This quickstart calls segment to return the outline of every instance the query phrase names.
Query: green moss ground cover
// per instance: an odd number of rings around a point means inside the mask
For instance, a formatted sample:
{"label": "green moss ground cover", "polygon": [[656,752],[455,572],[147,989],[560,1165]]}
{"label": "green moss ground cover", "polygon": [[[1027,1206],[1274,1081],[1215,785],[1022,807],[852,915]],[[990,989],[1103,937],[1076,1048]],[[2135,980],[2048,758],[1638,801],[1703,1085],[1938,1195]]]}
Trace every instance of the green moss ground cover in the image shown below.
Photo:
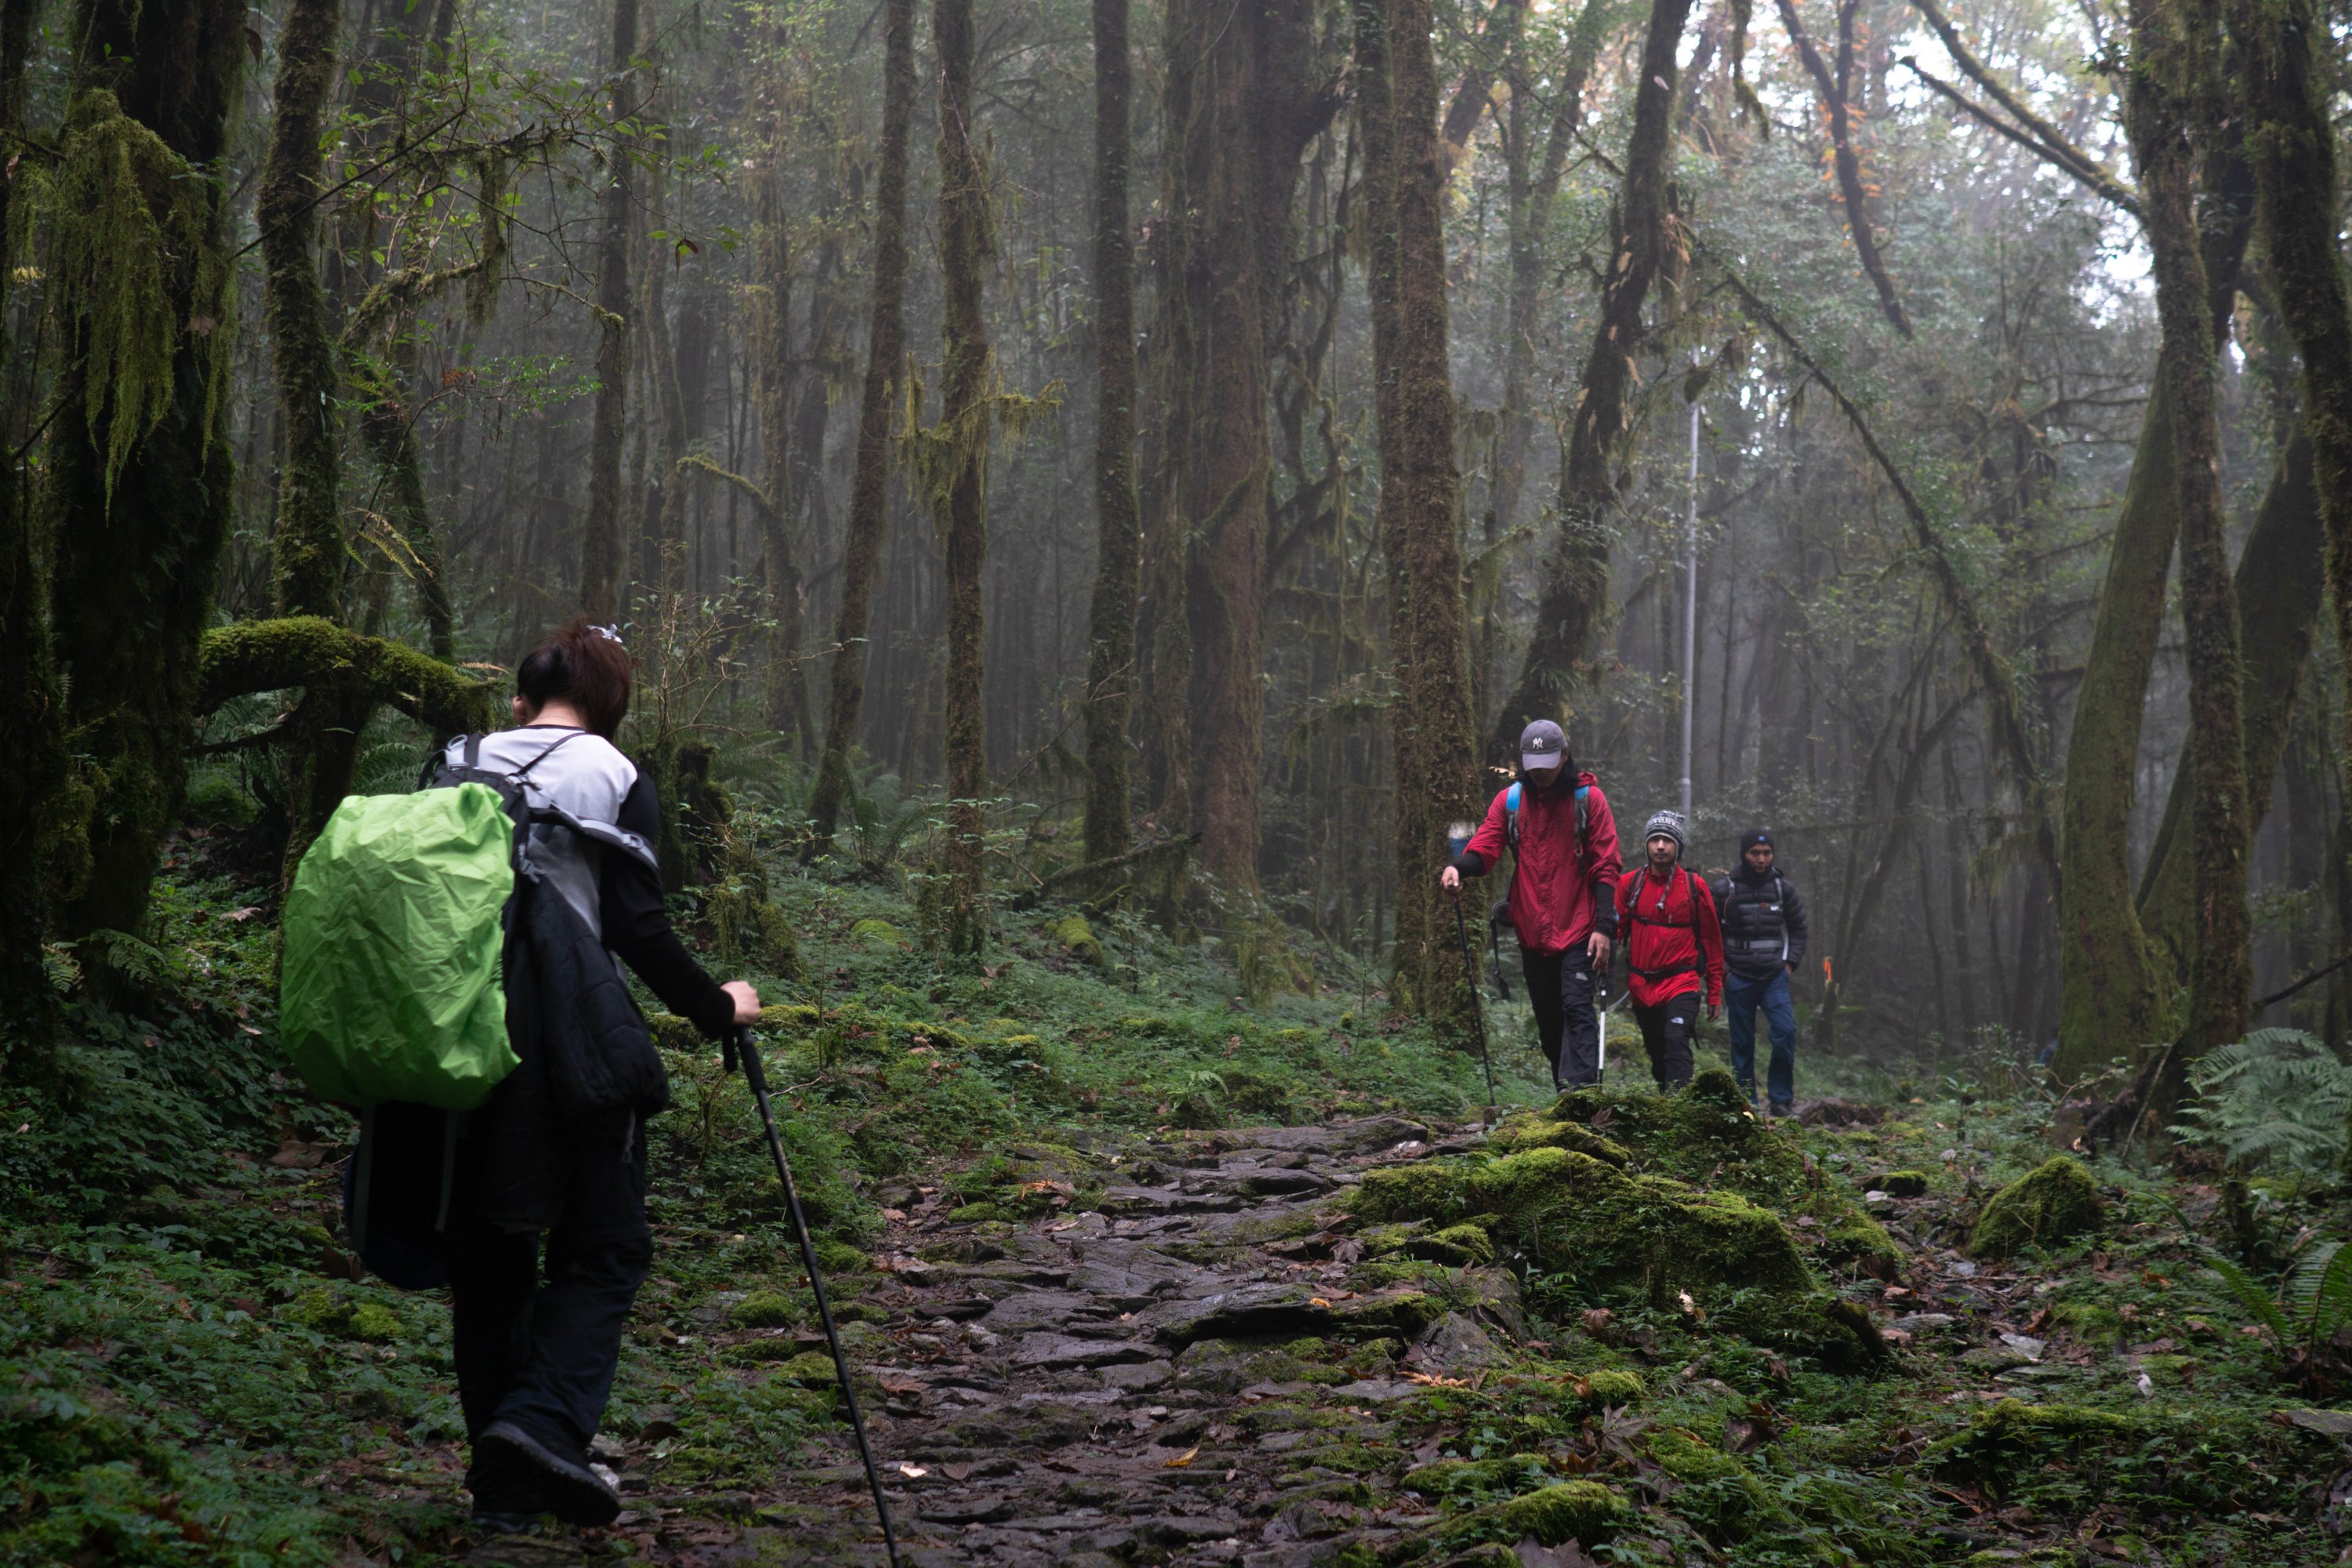
{"label": "green moss ground cover", "polygon": [[[2300,1238],[2342,1232],[2345,1194],[2317,1178],[2252,1178],[2226,1203],[2217,1173],[2097,1159],[2045,1179],[2095,1205],[1992,1200],[2050,1160],[2047,1100],[1930,1072],[1802,1061],[1800,1083],[1885,1109],[1874,1126],[1766,1127],[1717,1078],[1665,1100],[1623,1080],[1549,1104],[1524,1046],[1497,1058],[1514,1118],[1482,1153],[1404,1166],[1364,1183],[1352,1205],[1361,1283],[1412,1290],[1390,1315],[1335,1313],[1331,1337],[1234,1352],[1232,1375],[1307,1390],[1246,1411],[1248,1433],[1308,1433],[1293,1463],[1325,1503],[1413,1523],[1390,1552],[1397,1560],[1483,1562],[1523,1541],[1578,1541],[1601,1562],[1747,1564],[2011,1561],[2287,1564],[2333,1561],[2344,1547],[2324,1499],[2352,1449],[2283,1412],[2326,1402],[2203,1261],[2220,1247],[2273,1282]],[[79,1006],[64,1085],[0,1098],[0,1562],[35,1563],[429,1563],[468,1551],[444,1300],[356,1279],[340,1244],[335,1191],[350,1120],[308,1101],[277,1072],[265,900],[183,841],[142,963],[155,1001],[130,1013]],[[853,1341],[876,1334],[858,1300],[882,1215],[933,1193],[960,1210],[951,1232],[982,1240],[1093,1207],[1138,1172],[1141,1140],[1163,1129],[1404,1112],[1452,1121],[1474,1118],[1485,1095],[1476,1063],[1383,1023],[1368,984],[1337,969],[1326,992],[1247,1004],[1214,945],[1176,945],[1124,915],[1090,910],[1087,947],[1056,907],[1006,917],[985,970],[947,972],[907,938],[915,912],[888,888],[793,872],[777,858],[769,886],[794,929],[803,983],[764,978],[772,1078]],[[747,1093],[691,1041],[671,1036],[676,1102],[655,1133],[657,1271],[632,1326],[610,1424],[708,1503],[709,1541],[734,1530],[724,1500],[792,1458],[835,1407]],[[1527,1331],[1475,1377],[1437,1378],[1370,1432],[1314,1392],[1391,1372],[1402,1339],[1507,1272]],[[1990,1246],[1985,1226],[2030,1205],[2036,1223]],[[647,1554],[625,1532],[583,1542],[593,1556]],[[1194,1350],[1198,1386],[1219,1398],[1215,1356]]]}

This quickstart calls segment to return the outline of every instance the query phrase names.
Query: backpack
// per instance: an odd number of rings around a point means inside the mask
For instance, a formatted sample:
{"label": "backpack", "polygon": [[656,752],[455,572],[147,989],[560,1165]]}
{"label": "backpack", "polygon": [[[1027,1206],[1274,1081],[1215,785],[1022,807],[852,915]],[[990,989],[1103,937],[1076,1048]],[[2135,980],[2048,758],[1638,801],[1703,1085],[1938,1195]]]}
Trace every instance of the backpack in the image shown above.
{"label": "backpack", "polygon": [[[1693,956],[1668,968],[1652,970],[1633,966],[1628,945],[1628,971],[1642,978],[1654,982],[1687,973],[1704,974],[1705,953],[1696,909],[1696,888],[1704,884],[1686,868],[1677,866],[1677,872],[1684,880],[1687,921],[1679,922],[1654,918],[1641,913],[1638,896],[1629,900],[1622,916],[1630,923],[1649,925],[1670,930],[1688,930],[1692,934]],[[1670,899],[1675,882],[1669,879],[1664,898]],[[1635,879],[1645,875],[1638,868],[1627,876]]]}
{"label": "backpack", "polygon": [[520,1061],[507,1033],[502,958],[531,813],[524,804],[522,778],[575,731],[554,742],[511,776],[478,768],[478,742],[469,740],[467,766],[437,768],[426,787],[406,795],[353,796],[342,800],[299,865],[284,908],[280,1028],[284,1047],[297,1073],[318,1097],[365,1110],[393,1101],[457,1112],[478,1108]]}
{"label": "backpack", "polygon": [[[1516,854],[1520,841],[1519,816],[1521,805],[1522,782],[1514,780],[1506,792],[1507,828],[1506,833],[1507,845]],[[1585,853],[1588,826],[1588,797],[1591,785],[1580,783],[1574,793],[1577,855],[1580,862]]]}

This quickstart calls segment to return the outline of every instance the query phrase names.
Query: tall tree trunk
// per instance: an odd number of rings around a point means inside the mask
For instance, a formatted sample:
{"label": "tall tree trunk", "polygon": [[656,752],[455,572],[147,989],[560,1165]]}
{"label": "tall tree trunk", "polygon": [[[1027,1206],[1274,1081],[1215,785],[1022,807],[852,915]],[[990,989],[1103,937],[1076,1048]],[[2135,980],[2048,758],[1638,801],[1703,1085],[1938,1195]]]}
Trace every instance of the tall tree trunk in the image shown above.
{"label": "tall tree trunk", "polygon": [[798,660],[802,581],[792,543],[791,522],[794,510],[793,392],[797,378],[790,343],[791,262],[783,191],[784,116],[780,105],[755,191],[753,261],[761,284],[746,313],[767,505],[760,512],[765,606],[771,625],[764,684],[767,725],[779,732],[792,731],[805,746],[809,721],[806,685]]}
{"label": "tall tree trunk", "polygon": [[[321,132],[329,89],[336,78],[340,0],[291,0],[279,38],[270,136],[256,205],[264,267],[263,293],[285,438],[272,548],[277,615],[341,619],[348,554],[340,510],[341,447],[340,379],[316,255],[322,163]],[[329,679],[308,686],[284,747],[289,833],[281,874],[289,882],[306,847],[351,785],[368,705],[357,702],[341,683]]]}
{"label": "tall tree trunk", "polygon": [[2210,123],[2208,78],[2220,43],[2215,14],[2199,0],[2134,0],[2133,59],[2125,115],[2141,182],[2162,341],[2158,374],[2173,416],[2179,482],[2181,595],[2190,691],[2189,733],[2197,791],[2191,812],[2198,924],[2189,1020],[2176,1061],[2242,1036],[2249,1017],[2250,922],[2247,906],[2248,827],[2239,625],[2225,543],[2211,310],[2197,223],[2195,166],[2189,128]]}
{"label": "tall tree trunk", "polygon": [[985,791],[982,579],[986,557],[986,489],[994,395],[982,293],[984,269],[994,250],[983,162],[972,121],[971,78],[975,46],[971,0],[934,0],[933,24],[940,74],[938,153],[940,180],[940,217],[944,302],[942,408],[925,487],[943,546],[946,594],[945,763],[949,788],[946,905],[941,924],[944,944],[950,952],[977,953],[984,939]]}
{"label": "tall tree trunk", "polygon": [[454,613],[449,594],[446,562],[425,486],[421,450],[415,435],[414,414],[399,389],[414,383],[415,352],[404,340],[393,345],[383,384],[371,389],[359,418],[362,436],[382,472],[390,514],[412,554],[418,606],[426,623],[428,648],[436,658],[446,660],[455,658]]}
{"label": "tall tree trunk", "polygon": [[1272,449],[1266,407],[1270,333],[1268,301],[1280,294],[1299,153],[1334,111],[1335,101],[1300,92],[1310,74],[1311,12],[1305,0],[1276,0],[1238,11],[1219,0],[1173,0],[1169,7],[1167,271],[1174,297],[1165,302],[1170,360],[1165,551],[1192,542],[1183,598],[1191,677],[1189,765],[1192,816],[1206,867],[1246,901],[1257,894],[1264,688],[1263,633],[1267,490]]}
{"label": "tall tree trunk", "polygon": [[[589,449],[588,494],[583,529],[580,604],[589,618],[603,625],[619,620],[622,583],[622,470],[630,363],[629,247],[635,216],[635,148],[631,139],[616,128],[609,149],[601,201],[601,233],[596,276],[598,345],[595,365],[598,384]],[[639,0],[614,0],[608,66],[612,87],[605,108],[615,122],[635,114],[634,59],[637,47]]]}
{"label": "tall tree trunk", "polygon": [[[2325,579],[2326,540],[2310,439],[2299,423],[2279,460],[2235,570],[2235,591],[2243,615],[2243,712],[2249,833],[2259,828],[2269,810],[2272,787],[2292,733],[2294,713],[2319,625]],[[2192,761],[2184,746],[2138,890],[2138,918],[2160,962],[2168,961],[2174,978],[2186,984],[2194,961],[2196,933],[2189,815],[2196,792]]]}
{"label": "tall tree trunk", "polygon": [[[0,732],[11,736],[11,764],[0,772],[0,1081],[19,1083],[47,1078],[52,1069],[60,1012],[43,959],[54,841],[70,825],[60,820],[62,807],[71,799],[71,763],[61,739],[61,701],[49,643],[48,615],[22,479],[14,472],[0,474]],[[25,128],[26,80],[37,0],[0,0],[0,141],[13,145]],[[0,181],[0,362],[11,359],[7,291],[15,264],[9,182]]]}
{"label": "tall tree trunk", "polygon": [[1466,1044],[1476,1018],[1475,975],[1465,971],[1459,943],[1443,940],[1445,899],[1435,880],[1447,858],[1449,824],[1475,816],[1475,748],[1466,653],[1459,512],[1443,208],[1449,163],[1438,129],[1438,97],[1430,0],[1392,0],[1388,23],[1395,112],[1393,216],[1397,239],[1391,410],[1399,430],[1383,479],[1383,514],[1395,513],[1391,535],[1403,554],[1408,590],[1392,634],[1405,704],[1392,723],[1397,755],[1400,910],[1408,898],[1421,906],[1422,952],[1399,954],[1399,968],[1412,963],[1417,1005],[1447,1033]]}
{"label": "tall tree trunk", "polygon": [[1399,129],[1391,20],[1395,0],[1352,0],[1355,128],[1363,172],[1360,184],[1366,285],[1373,342],[1375,436],[1381,480],[1377,503],[1376,531],[1385,572],[1394,694],[1389,720],[1393,745],[1392,800],[1397,833],[1394,846],[1400,890],[1391,957],[1391,1003],[1408,1011],[1427,1005],[1422,985],[1430,942],[1431,900],[1412,883],[1423,862],[1426,793],[1414,771],[1423,752],[1402,739],[1414,692],[1411,655],[1418,647],[1404,637],[1414,584],[1402,528],[1404,497],[1397,479],[1406,468],[1404,426],[1398,411],[1402,262],[1398,215]]}
{"label": "tall tree trunk", "polygon": [[1092,861],[1125,853],[1131,838],[1128,727],[1134,682],[1141,526],[1135,468],[1137,375],[1129,187],[1131,81],[1129,35],[1129,0],[1093,0],[1096,76],[1094,271],[1097,382],[1096,451],[1097,563],[1089,607],[1089,650],[1085,732],[1088,776],[1085,811],[1086,855]]}
{"label": "tall tree trunk", "polygon": [[[2150,391],[2116,530],[2067,743],[2060,844],[2060,1047],[2054,1070],[2072,1082],[2116,1055],[2139,1050],[2161,1032],[2169,989],[2142,922],[2147,900],[2132,900],[2128,846],[2147,684],[2163,625],[2167,579],[2179,521],[2179,458],[2168,375],[2160,363]],[[2238,275],[2252,226],[2251,170],[2227,144],[2206,158],[2209,191],[2200,238],[2213,353],[2226,338]]]}
{"label": "tall tree trunk", "polygon": [[1525,61],[1513,62],[1506,143],[1509,290],[1493,510],[1503,532],[1517,525],[1535,419],[1529,393],[1535,372],[1545,247],[1568,157],[1582,119],[1581,99],[1603,35],[1604,0],[1585,0],[1570,37],[1568,52],[1550,89],[1553,110],[1537,171],[1531,174],[1534,118],[1538,100]]}
{"label": "tall tree trunk", "polygon": [[904,296],[907,262],[907,190],[909,130],[914,88],[914,0],[884,0],[885,50],[883,125],[877,191],[873,300],[844,563],[843,585],[835,622],[823,755],[811,805],[812,849],[830,844],[849,784],[848,752],[856,742],[865,683],[867,623],[887,524],[890,423],[905,349]]}
{"label": "tall tree trunk", "polygon": [[1496,756],[1508,752],[1528,721],[1566,717],[1566,700],[1587,659],[1606,607],[1611,515],[1617,497],[1614,458],[1631,426],[1626,406],[1643,329],[1643,306],[1665,254],[1665,190],[1677,49],[1692,0],[1653,0],[1635,93],[1634,114],[1600,316],[1563,458],[1559,489],[1560,540],[1539,597],[1535,630],[1517,685],[1498,713],[1489,745]]}
{"label": "tall tree trunk", "polygon": [[[2260,220],[2281,316],[2300,353],[2304,418],[2311,441],[2326,544],[2326,574],[2338,644],[2338,668],[2352,672],[2352,326],[2343,260],[2337,246],[2341,208],[2336,173],[2334,101],[2339,80],[2329,15],[2308,0],[2231,0],[2230,14],[2242,81],[2239,98],[2253,121],[2246,137],[2260,195]],[[2352,701],[2344,704],[2344,752],[2352,755]]]}
{"label": "tall tree trunk", "polygon": [[[238,0],[81,0],[72,25],[81,49],[66,142],[97,134],[117,111],[152,135],[137,152],[153,166],[147,188],[160,226],[173,234],[172,208],[193,220],[196,255],[170,255],[158,281],[181,331],[167,373],[144,388],[118,385],[97,418],[62,417],[51,429],[40,535],[55,542],[51,600],[57,660],[68,694],[68,726],[100,791],[87,835],[88,871],[58,915],[64,935],[142,929],[160,843],[184,784],[199,637],[210,617],[216,569],[233,519],[234,460],[212,397],[216,355],[226,353],[226,290],[205,288],[229,272],[219,233],[226,202],[219,184],[201,172],[226,151],[228,115],[238,100],[246,43],[246,6]],[[50,289],[70,351],[61,395],[75,408],[89,376],[82,307],[95,289],[127,286],[116,258],[83,278],[55,277]],[[125,424],[143,401],[154,420],[140,439]]]}

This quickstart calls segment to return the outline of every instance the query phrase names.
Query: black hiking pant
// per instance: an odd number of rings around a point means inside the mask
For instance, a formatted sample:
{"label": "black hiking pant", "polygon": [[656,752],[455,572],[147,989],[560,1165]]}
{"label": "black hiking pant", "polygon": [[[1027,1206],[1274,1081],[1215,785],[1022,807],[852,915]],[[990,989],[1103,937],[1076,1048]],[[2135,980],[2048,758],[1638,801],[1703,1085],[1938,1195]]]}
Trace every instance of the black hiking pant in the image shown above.
{"label": "black hiking pant", "polygon": [[1524,974],[1537,1022],[1540,1047],[1551,1068],[1556,1089],[1573,1089],[1596,1080],[1599,1075],[1598,1058],[1599,1024],[1594,1007],[1595,978],[1587,949],[1580,944],[1560,952],[1548,953],[1522,946],[1521,952]]}
{"label": "black hiking pant", "polygon": [[642,1126],[626,1114],[612,1127],[580,1135],[569,1153],[561,1215],[545,1235],[543,1270],[540,1232],[502,1229],[467,1205],[453,1205],[445,1247],[453,1304],[454,1361],[469,1440],[498,1420],[511,1421],[552,1448],[584,1458],[610,1396],[624,1326],[649,1269],[654,1247],[645,1211],[646,1156]]}
{"label": "black hiking pant", "polygon": [[1692,1041],[1701,998],[1696,991],[1672,995],[1651,1006],[1633,1003],[1633,1011],[1642,1037],[1654,1082],[1661,1090],[1681,1088],[1691,1081],[1694,1070]]}

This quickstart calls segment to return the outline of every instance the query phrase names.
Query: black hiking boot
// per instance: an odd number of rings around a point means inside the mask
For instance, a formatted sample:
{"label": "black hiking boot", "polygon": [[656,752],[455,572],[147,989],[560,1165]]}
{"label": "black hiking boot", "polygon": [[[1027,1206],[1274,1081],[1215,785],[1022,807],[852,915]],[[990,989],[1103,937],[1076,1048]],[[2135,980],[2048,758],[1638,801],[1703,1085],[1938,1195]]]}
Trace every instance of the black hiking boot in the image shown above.
{"label": "black hiking boot", "polygon": [[475,1497],[478,1517],[549,1514],[574,1527],[609,1525],[622,1510],[617,1489],[583,1458],[572,1458],[541,1440],[512,1422],[499,1420],[487,1428],[477,1441],[468,1481]]}

